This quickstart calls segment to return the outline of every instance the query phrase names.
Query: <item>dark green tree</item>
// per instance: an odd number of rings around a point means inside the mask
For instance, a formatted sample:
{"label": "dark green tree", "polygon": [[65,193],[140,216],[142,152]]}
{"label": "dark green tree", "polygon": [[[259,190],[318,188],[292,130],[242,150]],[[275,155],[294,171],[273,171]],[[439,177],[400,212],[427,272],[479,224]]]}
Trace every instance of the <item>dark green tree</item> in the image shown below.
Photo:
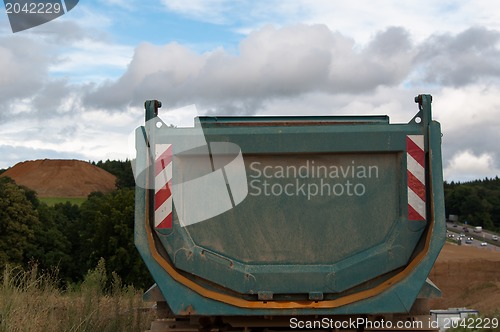
{"label": "dark green tree", "polygon": [[477,180],[464,183],[444,183],[446,215],[457,214],[462,222],[467,221],[470,225],[477,226],[482,226],[486,229],[491,230],[500,230],[500,179],[497,177],[490,179],[486,178],[482,180]]}
{"label": "dark green tree", "polygon": [[107,160],[105,161],[98,161],[95,165],[109,172],[117,177],[116,184],[117,188],[135,188],[135,182],[132,169],[131,162],[128,160],[123,161],[113,160]]}
{"label": "dark green tree", "polygon": [[95,267],[102,256],[106,261],[106,269],[109,275],[114,271],[120,276],[124,283],[144,288],[148,287],[153,283],[149,273],[135,247],[134,240],[134,189],[123,188],[108,194],[92,193],[81,206],[80,234],[81,242],[81,257],[80,261],[85,262],[82,272]]}
{"label": "dark green tree", "polygon": [[76,277],[74,273],[74,267],[75,261],[72,255],[72,244],[68,238],[65,229],[69,224],[68,218],[59,210],[43,203],[38,206],[37,211],[40,222],[33,227],[34,235],[34,239],[29,249],[30,259],[36,261],[43,270],[51,270],[57,268],[59,278],[63,281],[71,281]]}
{"label": "dark green tree", "polygon": [[7,177],[0,177],[0,272],[8,264],[26,266],[30,255],[30,250],[35,239],[35,233],[34,228],[38,227],[39,223],[37,213],[31,201],[37,197],[31,190],[24,187],[19,186],[11,179]]}

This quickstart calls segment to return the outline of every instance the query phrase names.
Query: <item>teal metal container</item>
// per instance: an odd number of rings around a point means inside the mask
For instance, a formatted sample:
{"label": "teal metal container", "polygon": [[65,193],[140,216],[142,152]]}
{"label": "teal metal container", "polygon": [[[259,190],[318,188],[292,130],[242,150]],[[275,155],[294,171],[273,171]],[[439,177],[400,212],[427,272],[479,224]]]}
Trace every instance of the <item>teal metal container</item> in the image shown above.
{"label": "teal metal container", "polygon": [[163,297],[175,315],[341,315],[349,314],[408,313],[416,299],[438,294],[438,290],[426,279],[445,241],[445,228],[440,125],[431,119],[431,95],[417,96],[418,112],[408,124],[390,124],[387,116],[259,117],[198,117],[194,128],[174,128],[166,125],[158,116],[159,101],[146,101],[146,125],[136,130],[136,182],[135,242]]}

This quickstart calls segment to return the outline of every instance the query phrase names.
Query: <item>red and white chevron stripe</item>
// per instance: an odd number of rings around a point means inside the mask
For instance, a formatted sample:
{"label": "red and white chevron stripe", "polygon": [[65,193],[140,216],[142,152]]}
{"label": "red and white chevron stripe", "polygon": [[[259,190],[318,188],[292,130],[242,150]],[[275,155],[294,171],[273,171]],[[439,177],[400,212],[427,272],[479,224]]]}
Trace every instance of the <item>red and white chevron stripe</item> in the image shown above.
{"label": "red and white chevron stripe", "polygon": [[157,144],[155,147],[155,180],[154,217],[155,215],[154,222],[155,228],[160,229],[168,229],[172,228],[172,194],[171,190],[172,182],[172,144]]}
{"label": "red and white chevron stripe", "polygon": [[425,162],[424,139],[423,135],[407,135],[406,142],[407,154],[408,204],[408,220],[426,220],[426,197],[425,174]]}

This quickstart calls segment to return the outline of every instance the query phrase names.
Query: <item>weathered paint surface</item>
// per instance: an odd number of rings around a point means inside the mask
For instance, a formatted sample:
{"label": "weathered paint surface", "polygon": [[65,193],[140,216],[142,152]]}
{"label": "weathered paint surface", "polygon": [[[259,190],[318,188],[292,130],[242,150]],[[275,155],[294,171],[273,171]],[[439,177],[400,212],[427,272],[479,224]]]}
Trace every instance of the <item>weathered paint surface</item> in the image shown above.
{"label": "weathered paint surface", "polygon": [[[170,230],[163,233],[148,223],[156,217],[155,196],[138,187],[136,198],[136,245],[174,313],[185,314],[188,306],[198,314],[259,315],[368,313],[373,312],[403,312],[409,309],[417,296],[444,242],[444,212],[439,124],[430,120],[430,95],[419,98],[419,111],[409,124],[389,124],[386,117],[356,117],[216,118],[200,119],[207,142],[231,142],[241,148],[248,182],[248,195],[242,202],[229,211],[204,221],[185,227],[179,224],[175,210],[182,207],[182,202],[174,202]],[[173,138],[190,136],[190,128],[151,128],[138,130],[138,142],[149,142],[152,146],[170,144]],[[172,177],[182,182],[197,172],[197,154],[177,155],[173,150]],[[149,148],[138,143],[137,150],[143,164],[147,166]],[[144,173],[139,181],[148,182],[148,177],[156,175],[152,171]],[[148,109],[151,119],[155,119],[156,111]]]}

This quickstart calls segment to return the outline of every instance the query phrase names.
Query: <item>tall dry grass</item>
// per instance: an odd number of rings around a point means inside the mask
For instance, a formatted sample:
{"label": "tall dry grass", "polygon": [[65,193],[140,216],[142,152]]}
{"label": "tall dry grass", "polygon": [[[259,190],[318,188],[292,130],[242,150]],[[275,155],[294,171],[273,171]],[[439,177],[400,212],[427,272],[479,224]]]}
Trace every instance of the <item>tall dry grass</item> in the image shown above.
{"label": "tall dry grass", "polygon": [[148,329],[155,316],[153,311],[145,309],[146,305],[142,301],[141,293],[133,288],[122,286],[119,276],[113,275],[111,283],[111,289],[105,289],[107,281],[103,259],[96,268],[88,273],[81,285],[66,286],[64,290],[59,287],[56,273],[40,273],[35,265],[30,270],[23,270],[18,268],[6,267],[0,279],[0,332],[31,331],[69,331],[74,332],[93,331],[143,331]]}

